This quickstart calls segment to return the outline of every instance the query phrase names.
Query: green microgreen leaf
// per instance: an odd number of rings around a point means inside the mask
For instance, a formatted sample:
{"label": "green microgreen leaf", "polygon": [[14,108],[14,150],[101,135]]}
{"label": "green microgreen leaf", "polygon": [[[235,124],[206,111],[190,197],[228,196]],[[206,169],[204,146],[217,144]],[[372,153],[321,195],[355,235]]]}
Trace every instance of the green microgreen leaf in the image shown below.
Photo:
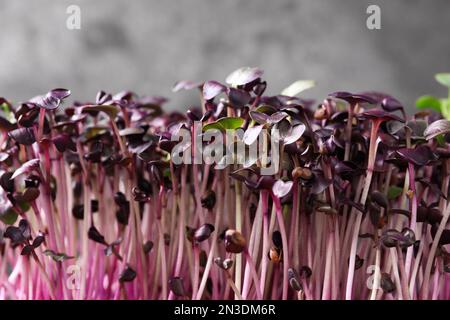
{"label": "green microgreen leaf", "polygon": [[221,131],[228,130],[234,130],[241,127],[244,123],[244,119],[243,118],[235,117],[226,117],[222,118],[217,120],[217,121],[207,124],[203,127],[203,131],[214,129],[217,129]]}

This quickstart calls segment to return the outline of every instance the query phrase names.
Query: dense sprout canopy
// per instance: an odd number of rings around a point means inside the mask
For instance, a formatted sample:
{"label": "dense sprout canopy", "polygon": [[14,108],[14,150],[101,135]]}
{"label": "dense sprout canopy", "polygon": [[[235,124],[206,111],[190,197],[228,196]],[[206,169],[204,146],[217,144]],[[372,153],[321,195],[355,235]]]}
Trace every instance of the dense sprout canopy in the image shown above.
{"label": "dense sprout canopy", "polygon": [[[0,98],[0,251],[4,267],[0,275],[0,299],[379,299],[447,299],[450,295],[449,214],[450,151],[448,135],[450,126],[442,106],[428,96],[417,101],[421,111],[408,116],[402,103],[391,95],[370,90],[360,93],[336,91],[320,102],[302,98],[303,92],[316,84],[310,80],[297,80],[277,95],[267,95],[263,70],[245,66],[229,74],[224,81],[214,80],[199,82],[184,80],[176,83],[172,91],[193,90],[199,94],[199,103],[185,112],[163,110],[167,99],[159,96],[141,96],[129,90],[114,94],[101,91],[91,100],[68,103],[69,90],[58,88],[19,104]],[[66,285],[69,270],[80,272],[74,283]],[[447,84],[446,74],[438,76],[438,82]]]}

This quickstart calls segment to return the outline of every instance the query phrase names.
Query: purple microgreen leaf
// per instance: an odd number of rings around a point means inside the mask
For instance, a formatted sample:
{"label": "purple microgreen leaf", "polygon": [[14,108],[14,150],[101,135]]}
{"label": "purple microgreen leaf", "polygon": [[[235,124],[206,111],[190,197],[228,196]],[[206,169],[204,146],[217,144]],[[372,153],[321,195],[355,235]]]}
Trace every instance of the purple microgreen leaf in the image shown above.
{"label": "purple microgreen leaf", "polygon": [[263,125],[257,125],[252,127],[251,127],[246,130],[243,137],[243,142],[247,145],[252,145],[257,139],[261,132],[263,128]]}
{"label": "purple microgreen leaf", "polygon": [[331,183],[331,180],[328,179],[324,177],[322,173],[315,173],[311,189],[311,193],[315,194],[319,194],[323,192]]}
{"label": "purple microgreen leaf", "polygon": [[250,111],[250,116],[253,120],[259,124],[263,125],[267,123],[270,116],[264,113],[256,111]]}
{"label": "purple microgreen leaf", "polygon": [[375,108],[368,111],[366,111],[357,115],[357,118],[361,120],[367,120],[365,119],[384,121],[394,121],[405,122],[404,120],[396,115],[390,113],[384,110],[377,108]]}
{"label": "purple microgreen leaf", "polygon": [[227,76],[226,81],[226,83],[232,86],[236,86],[243,85],[247,84],[259,78],[263,75],[263,71],[257,68],[245,67],[243,67],[236,70]]}
{"label": "purple microgreen leaf", "polygon": [[392,281],[388,273],[383,272],[381,275],[380,286],[385,293],[391,293],[395,291],[396,290],[396,286],[394,282]]}
{"label": "purple microgreen leaf", "polygon": [[65,89],[61,88],[57,88],[50,91],[49,91],[48,95],[56,98],[62,100],[70,96],[71,92],[72,91]]}
{"label": "purple microgreen leaf", "polygon": [[427,127],[424,132],[424,135],[427,140],[429,140],[441,134],[445,134],[449,132],[450,132],[450,121],[448,120],[442,119],[434,122]]}
{"label": "purple microgreen leaf", "polygon": [[403,110],[403,105],[396,99],[392,97],[387,97],[383,99],[381,103],[381,106],[385,111],[392,112],[400,110]]}
{"label": "purple microgreen leaf", "polygon": [[20,230],[20,228],[13,226],[9,226],[4,233],[4,238],[6,238],[10,239],[13,246],[23,243],[25,243],[27,239],[24,236],[22,230]]}
{"label": "purple microgreen leaf", "polygon": [[228,94],[229,101],[232,106],[237,108],[241,108],[246,105],[250,102],[251,98],[250,94],[244,90],[234,88],[230,88]]}
{"label": "purple microgreen leaf", "polygon": [[183,279],[180,277],[172,277],[168,282],[170,290],[177,296],[180,297],[185,297],[186,295],[185,289],[184,288]]}
{"label": "purple microgreen leaf", "polygon": [[347,92],[343,91],[340,91],[329,94],[329,96],[346,101],[351,104],[362,103],[376,104],[376,100],[375,100],[371,97],[369,95],[359,94],[354,94]]}
{"label": "purple microgreen leaf", "polygon": [[62,133],[52,138],[52,142],[53,142],[57,150],[62,153],[66,151],[66,150],[70,150],[74,152],[78,151],[77,150],[75,142],[72,139],[69,134]]}
{"label": "purple microgreen leaf", "polygon": [[206,223],[208,224],[204,224],[196,230],[195,231],[193,237],[193,239],[197,242],[202,242],[206,240],[210,237],[211,234],[215,229],[213,225]]}
{"label": "purple microgreen leaf", "polygon": [[276,124],[283,120],[287,117],[288,117],[288,114],[284,112],[276,112],[272,114],[271,114],[267,120],[267,123],[270,124]]}
{"label": "purple microgreen leaf", "polygon": [[25,245],[22,250],[21,253],[21,255],[27,256],[31,254],[31,253],[34,249],[35,248],[31,245]]}
{"label": "purple microgreen leaf", "polygon": [[2,174],[0,178],[0,186],[7,192],[12,193],[15,191],[15,187],[14,182],[11,178],[13,174],[13,172],[10,172],[9,171],[2,173]]}
{"label": "purple microgreen leaf", "polygon": [[45,240],[45,238],[43,234],[38,235],[34,240],[33,239],[32,245],[34,248],[38,248]]}
{"label": "purple microgreen leaf", "polygon": [[48,92],[46,95],[40,96],[35,97],[29,100],[29,102],[36,105],[40,108],[42,108],[48,110],[52,110],[58,108],[62,101],[64,99],[70,95],[70,91],[66,89],[58,88],[59,89],[54,89]]}
{"label": "purple microgreen leaf", "polygon": [[13,130],[8,133],[8,136],[15,140],[17,143],[25,145],[31,145],[36,141],[35,138],[34,132],[32,128],[19,128]]}
{"label": "purple microgreen leaf", "polygon": [[0,130],[7,132],[8,132],[15,129],[17,126],[17,125],[12,123],[3,117],[0,117]]}
{"label": "purple microgreen leaf", "polygon": [[427,165],[431,162],[437,160],[437,155],[431,151],[430,147],[424,145],[420,145],[414,149],[410,148],[402,148],[395,151],[405,160],[419,166],[423,166]]}
{"label": "purple microgreen leaf", "polygon": [[201,198],[201,203],[202,207],[210,210],[213,209],[216,203],[216,195],[214,191],[212,190],[208,190]]}
{"label": "purple microgreen leaf", "polygon": [[296,125],[291,127],[288,134],[286,135],[285,136],[283,140],[284,144],[290,144],[295,142],[301,138],[306,129],[306,126],[303,124],[298,124]]}
{"label": "purple microgreen leaf", "polygon": [[136,278],[137,274],[135,270],[129,266],[127,266],[122,272],[119,278],[119,280],[121,283],[126,282],[130,282],[132,281]]}
{"label": "purple microgreen leaf", "polygon": [[223,92],[225,92],[227,88],[223,85],[220,83],[216,81],[208,81],[204,83],[203,88],[203,97],[205,100],[209,100],[213,99],[218,95]]}
{"label": "purple microgreen leaf", "polygon": [[107,245],[107,244],[104,237],[95,227],[96,226],[91,226],[88,231],[88,235],[89,239],[101,244]]}
{"label": "purple microgreen leaf", "polygon": [[28,174],[34,171],[39,171],[40,161],[39,159],[32,159],[22,164],[14,173],[11,177],[10,179],[12,180],[19,176],[23,174]]}
{"label": "purple microgreen leaf", "polygon": [[281,180],[277,180],[274,184],[272,188],[272,190],[275,196],[279,197],[277,198],[281,198],[283,197],[289,193],[293,185],[293,183],[294,182],[290,181],[285,182]]}
{"label": "purple microgreen leaf", "polygon": [[155,244],[151,241],[150,240],[146,241],[143,245],[143,250],[145,254],[149,254],[151,251],[154,245]]}

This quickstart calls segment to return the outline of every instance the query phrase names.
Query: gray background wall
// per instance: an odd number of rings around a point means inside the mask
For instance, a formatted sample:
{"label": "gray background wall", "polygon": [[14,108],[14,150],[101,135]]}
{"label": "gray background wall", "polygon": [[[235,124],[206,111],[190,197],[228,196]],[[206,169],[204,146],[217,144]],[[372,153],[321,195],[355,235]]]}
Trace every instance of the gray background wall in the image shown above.
{"label": "gray background wall", "polygon": [[[426,93],[446,95],[446,90],[434,82],[433,73],[450,70],[450,0],[444,0],[351,0],[181,0],[177,1],[147,0],[0,0],[0,95],[16,101],[23,100],[44,92],[53,87],[66,87],[72,90],[74,98],[85,100],[94,98],[99,89],[115,92],[124,89],[132,89],[140,94],[155,94],[168,96],[171,100],[167,107],[171,109],[183,109],[195,103],[197,97],[193,92],[171,93],[171,87],[179,79],[205,80],[210,79],[222,80],[233,70],[242,66],[258,66],[264,69],[271,93],[276,93],[296,79],[316,79],[318,86],[307,93],[306,97],[324,98],[328,92],[339,90],[357,91],[371,89],[385,91],[399,98],[411,109],[415,98]],[[380,5],[382,29],[373,31],[366,28],[366,9],[369,4]],[[66,9],[72,3],[81,7],[81,30],[67,30],[66,25]]]}

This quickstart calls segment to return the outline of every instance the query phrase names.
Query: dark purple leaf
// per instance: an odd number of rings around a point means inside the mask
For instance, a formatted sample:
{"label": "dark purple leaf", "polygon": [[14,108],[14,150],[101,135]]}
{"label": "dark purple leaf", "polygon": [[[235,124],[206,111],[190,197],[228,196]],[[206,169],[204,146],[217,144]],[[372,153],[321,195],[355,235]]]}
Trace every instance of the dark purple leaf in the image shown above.
{"label": "dark purple leaf", "polygon": [[437,160],[437,156],[431,150],[427,145],[420,145],[414,149],[410,148],[402,148],[397,150],[397,154],[402,158],[407,161],[419,166],[423,166],[427,165],[431,162]]}
{"label": "dark purple leaf", "polygon": [[45,239],[44,235],[41,234],[37,236],[33,241],[32,246],[35,248],[39,247],[45,240]]}
{"label": "dark purple leaf", "polygon": [[15,186],[14,182],[11,178],[13,174],[13,172],[5,172],[1,175],[0,180],[0,185],[6,192],[13,193],[15,190]]}
{"label": "dark purple leaf", "polygon": [[396,115],[390,113],[384,110],[377,108],[375,108],[368,111],[361,113],[357,115],[357,118],[362,120],[371,119],[369,120],[389,121],[394,121],[405,122],[403,119]]}
{"label": "dark purple leaf", "polygon": [[61,88],[57,88],[52,90],[48,93],[48,95],[56,98],[61,100],[67,98],[71,94],[70,90],[65,89]]}
{"label": "dark purple leaf", "polygon": [[23,219],[19,221],[19,229],[22,233],[26,240],[27,239],[31,239],[31,230],[30,225],[27,220]]}
{"label": "dark purple leaf", "polygon": [[183,283],[183,279],[180,277],[171,277],[173,278],[169,279],[169,287],[172,292],[177,296],[179,297],[183,297],[187,295],[186,294]]}
{"label": "dark purple leaf", "polygon": [[399,246],[402,248],[406,248],[414,244],[415,238],[414,232],[411,229],[405,228],[400,232],[396,230],[392,229],[386,230],[380,238],[381,243],[388,248]]}
{"label": "dark purple leaf", "polygon": [[228,94],[229,101],[231,105],[237,108],[241,108],[249,103],[251,99],[251,97],[249,93],[245,91],[240,89],[230,88]]}
{"label": "dark purple leaf", "polygon": [[155,244],[151,241],[149,240],[144,243],[143,248],[145,254],[149,254],[152,249],[154,245]]}
{"label": "dark purple leaf", "polygon": [[207,240],[215,229],[213,225],[206,223],[208,224],[204,224],[196,230],[193,236],[193,239],[197,242],[201,242]]}
{"label": "dark purple leaf", "polygon": [[[444,229],[439,240],[439,245],[443,245],[444,246],[450,244],[450,230],[448,229]],[[431,232],[432,237],[435,238],[438,229],[438,225],[437,224],[433,224],[435,225],[432,225]]]}
{"label": "dark purple leaf", "polygon": [[57,150],[62,153],[66,151],[68,149],[75,152],[77,151],[76,145],[75,143],[68,134],[62,133],[52,138],[52,140]]}
{"label": "dark purple leaf", "polygon": [[17,124],[13,124],[8,121],[8,120],[3,117],[0,117],[0,130],[2,130],[8,132],[16,128],[17,126]]}
{"label": "dark purple leaf", "polygon": [[103,91],[99,91],[96,96],[96,104],[104,104],[112,100],[112,98],[111,94],[108,94]]}
{"label": "dark purple leaf", "polygon": [[328,179],[324,177],[322,173],[316,172],[315,171],[313,182],[312,181],[311,193],[315,194],[319,194],[323,192],[331,183],[331,180]]}
{"label": "dark purple leaf", "polygon": [[389,274],[383,272],[381,276],[380,285],[382,289],[385,293],[391,293],[395,291],[396,289],[395,283],[392,281],[389,275]]}
{"label": "dark purple leaf", "polygon": [[271,114],[267,120],[267,123],[271,124],[275,124],[278,123],[287,117],[288,117],[288,114],[285,112],[276,112],[272,114]]}
{"label": "dark purple leaf", "polygon": [[356,270],[360,269],[363,265],[364,261],[364,259],[363,259],[358,255],[356,255],[355,258],[355,270]]}
{"label": "dark purple leaf", "polygon": [[388,206],[388,201],[385,195],[382,193],[378,191],[375,191],[371,193],[370,196],[371,201],[376,203],[377,205],[386,209]]}
{"label": "dark purple leaf", "polygon": [[281,249],[283,248],[282,239],[281,233],[278,231],[274,231],[272,234],[272,241],[275,247]]}
{"label": "dark purple leaf", "polygon": [[424,132],[424,135],[427,140],[429,140],[441,134],[445,134],[449,132],[450,132],[450,121],[443,119],[434,122],[428,126]]}
{"label": "dark purple leaf", "polygon": [[216,195],[214,191],[212,190],[208,190],[201,198],[201,203],[202,207],[208,209],[208,210],[212,210],[214,207],[216,203]]}
{"label": "dark purple leaf", "polygon": [[103,235],[101,235],[99,231],[94,227],[96,226],[91,226],[88,231],[88,235],[89,239],[94,241],[95,242],[106,245],[107,244]]}
{"label": "dark purple leaf", "polygon": [[381,107],[385,110],[389,112],[393,112],[399,110],[403,110],[403,105],[396,99],[392,97],[386,97],[382,100],[381,105]]}
{"label": "dark purple leaf", "polygon": [[26,242],[27,239],[24,236],[22,231],[17,227],[13,226],[9,226],[4,233],[4,238],[7,238],[11,240],[13,246]]}
{"label": "dark purple leaf", "polygon": [[129,282],[133,281],[136,277],[137,276],[136,271],[135,271],[129,266],[127,266],[127,268],[123,270],[119,278],[119,281],[123,283],[124,282]]}
{"label": "dark purple leaf", "polygon": [[340,91],[329,94],[329,96],[346,101],[351,104],[362,103],[367,102],[365,103],[376,104],[376,100],[372,99],[370,96],[362,94],[354,94],[347,92],[343,91]]}
{"label": "dark purple leaf", "polygon": [[267,123],[270,116],[264,113],[256,111],[250,111],[250,116],[253,120],[259,124],[263,125]]}
{"label": "dark purple leaf", "polygon": [[259,190],[271,190],[275,182],[275,179],[271,176],[260,176],[255,186],[256,189]]}
{"label": "dark purple leaf", "polygon": [[50,91],[45,95],[41,96],[38,96],[30,100],[29,102],[34,104],[41,108],[43,108],[47,110],[52,110],[58,108],[62,100],[70,95],[70,91],[66,89],[62,89],[58,88],[59,89],[54,89]]}
{"label": "dark purple leaf", "polygon": [[17,143],[25,145],[32,145],[36,140],[35,141],[35,136],[32,128],[20,128],[13,130],[8,133],[8,136],[15,140]]}
{"label": "dark purple leaf", "polygon": [[25,245],[22,250],[21,253],[21,255],[23,255],[27,256],[31,254],[31,253],[34,249],[35,248],[31,245]]}
{"label": "dark purple leaf", "polygon": [[312,269],[308,266],[304,265],[306,266],[302,266],[299,271],[299,277],[302,279],[306,279],[311,277],[312,273]]}
{"label": "dark purple leaf", "polygon": [[266,81],[262,81],[262,82],[254,86],[253,91],[255,95],[260,96],[265,92],[267,85]]}

